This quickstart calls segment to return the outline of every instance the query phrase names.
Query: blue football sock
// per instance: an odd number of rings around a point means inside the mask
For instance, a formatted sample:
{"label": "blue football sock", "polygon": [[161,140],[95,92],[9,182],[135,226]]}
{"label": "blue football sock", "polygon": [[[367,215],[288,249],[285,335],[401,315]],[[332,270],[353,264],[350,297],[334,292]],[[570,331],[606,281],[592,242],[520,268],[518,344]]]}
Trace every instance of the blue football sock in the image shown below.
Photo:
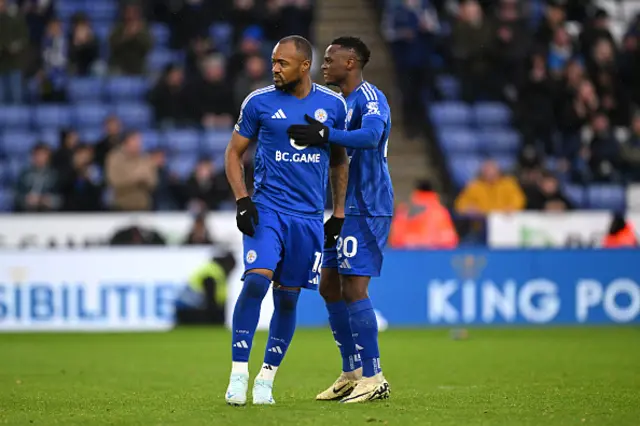
{"label": "blue football sock", "polygon": [[263,363],[273,366],[279,366],[286,353],[295,331],[296,323],[296,309],[300,291],[294,291],[281,288],[273,289],[274,311],[270,324],[269,335]]}
{"label": "blue football sock", "polygon": [[232,360],[235,362],[248,362],[254,335],[258,324],[262,302],[269,288],[271,280],[263,275],[255,273],[247,273],[244,280],[244,285],[236,303],[233,314],[233,321]]}
{"label": "blue football sock", "polygon": [[368,298],[349,304],[348,306],[351,328],[356,338],[357,348],[359,352],[363,368],[363,377],[373,377],[381,371],[378,342],[378,330],[377,321],[371,300]]}
{"label": "blue football sock", "polygon": [[356,348],[356,344],[351,327],[349,313],[345,300],[340,302],[327,303],[326,305],[329,316],[329,322],[337,345],[338,345],[342,358],[342,370],[345,372],[351,372],[361,367],[360,359]]}

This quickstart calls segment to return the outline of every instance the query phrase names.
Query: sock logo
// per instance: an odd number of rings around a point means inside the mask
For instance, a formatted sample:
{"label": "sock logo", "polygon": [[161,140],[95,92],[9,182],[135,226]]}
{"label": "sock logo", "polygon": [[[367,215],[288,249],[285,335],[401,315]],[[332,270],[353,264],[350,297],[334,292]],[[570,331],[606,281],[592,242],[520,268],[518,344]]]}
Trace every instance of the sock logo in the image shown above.
{"label": "sock logo", "polygon": [[233,345],[233,347],[245,349],[248,349],[248,345],[246,341],[244,340],[237,342]]}
{"label": "sock logo", "polygon": [[269,364],[265,364],[263,367],[263,369],[268,370],[273,370],[273,367],[270,365]]}
{"label": "sock logo", "polygon": [[284,353],[280,347],[281,346],[273,346],[275,347],[271,347],[268,351],[269,352],[280,354],[280,355]]}

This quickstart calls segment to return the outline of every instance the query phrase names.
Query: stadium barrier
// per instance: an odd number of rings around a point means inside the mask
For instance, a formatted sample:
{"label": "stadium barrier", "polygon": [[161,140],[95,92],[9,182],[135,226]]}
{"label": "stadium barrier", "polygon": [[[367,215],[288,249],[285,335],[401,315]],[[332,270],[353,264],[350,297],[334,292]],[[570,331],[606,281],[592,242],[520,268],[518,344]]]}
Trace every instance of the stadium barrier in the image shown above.
{"label": "stadium barrier", "polygon": [[[610,225],[612,213],[605,211],[579,211],[567,213],[565,212],[553,213],[525,212],[505,214],[501,213],[495,213],[488,216],[488,235],[487,242],[490,247],[502,248],[525,247],[600,247]],[[626,217],[634,224],[636,230],[640,230],[640,212],[628,213]]]}
{"label": "stadium barrier", "polygon": [[[383,320],[391,327],[460,326],[469,325],[541,325],[617,324],[640,323],[640,250],[497,250],[480,249],[444,251],[387,251],[382,276],[373,281],[370,293]],[[173,328],[173,300],[192,272],[212,255],[215,248],[169,248],[91,248],[83,250],[3,250],[0,254],[0,331],[161,331]],[[301,299],[298,316],[300,326],[325,326],[327,321],[324,305],[318,293],[305,291]],[[241,285],[242,262],[229,277],[229,297],[227,301],[227,325]],[[272,298],[269,294],[265,299],[260,320],[260,329],[267,328],[273,308]]]}

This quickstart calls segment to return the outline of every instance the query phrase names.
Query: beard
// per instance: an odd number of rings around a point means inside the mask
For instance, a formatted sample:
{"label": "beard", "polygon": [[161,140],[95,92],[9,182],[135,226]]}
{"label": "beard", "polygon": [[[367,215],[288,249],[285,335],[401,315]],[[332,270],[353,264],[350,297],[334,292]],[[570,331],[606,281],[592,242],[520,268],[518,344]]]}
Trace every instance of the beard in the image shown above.
{"label": "beard", "polygon": [[284,92],[290,92],[294,91],[301,82],[303,80],[300,78],[297,79],[289,82],[283,83],[279,85],[274,86],[279,90],[283,91]]}

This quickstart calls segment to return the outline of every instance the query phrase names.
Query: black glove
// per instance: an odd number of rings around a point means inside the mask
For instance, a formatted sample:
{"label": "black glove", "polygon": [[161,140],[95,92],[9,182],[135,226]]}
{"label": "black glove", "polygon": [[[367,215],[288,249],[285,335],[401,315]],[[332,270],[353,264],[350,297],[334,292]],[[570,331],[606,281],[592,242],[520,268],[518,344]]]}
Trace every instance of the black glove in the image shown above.
{"label": "black glove", "polygon": [[343,225],[345,218],[339,218],[332,216],[324,223],[324,233],[325,235],[324,248],[331,248],[335,247]]}
{"label": "black glove", "polygon": [[294,144],[301,146],[318,146],[328,143],[329,137],[329,128],[320,122],[305,114],[305,120],[310,124],[302,125],[291,125],[287,130],[289,137],[294,140]]}
{"label": "black glove", "polygon": [[252,237],[255,233],[255,227],[259,222],[258,212],[255,205],[249,196],[237,200],[237,213],[236,217],[238,229],[244,234]]}

